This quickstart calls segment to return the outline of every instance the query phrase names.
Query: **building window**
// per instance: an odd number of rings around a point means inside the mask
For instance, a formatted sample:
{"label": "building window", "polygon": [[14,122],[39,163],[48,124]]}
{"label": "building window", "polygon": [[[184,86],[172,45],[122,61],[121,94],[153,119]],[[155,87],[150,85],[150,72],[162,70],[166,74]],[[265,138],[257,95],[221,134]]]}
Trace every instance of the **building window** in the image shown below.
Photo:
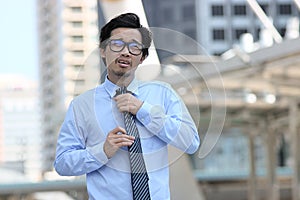
{"label": "building window", "polygon": [[292,13],[292,8],[291,4],[282,4],[278,5],[278,11],[279,15],[291,15]]}
{"label": "building window", "polygon": [[260,35],[261,29],[262,28],[258,27],[255,29],[255,37],[253,38],[257,39],[260,39]]}
{"label": "building window", "polygon": [[239,40],[240,36],[243,34],[248,32],[247,29],[236,29],[234,32],[234,39]]}
{"label": "building window", "polygon": [[70,22],[72,23],[72,27],[77,28],[81,28],[83,25],[82,21],[72,21],[74,22]]}
{"label": "building window", "polygon": [[84,65],[74,65],[72,66],[74,70],[74,71],[79,72],[83,71],[84,69]]}
{"label": "building window", "polygon": [[225,52],[223,51],[218,51],[211,53],[215,56],[220,56]]}
{"label": "building window", "polygon": [[83,56],[84,54],[83,50],[74,50],[73,53],[74,56]]}
{"label": "building window", "polygon": [[233,15],[240,16],[245,16],[247,14],[246,9],[246,5],[234,5],[233,8]]}
{"label": "building window", "polygon": [[74,68],[79,69],[83,67],[83,65],[74,65]]}
{"label": "building window", "polygon": [[282,37],[284,36],[286,32],[286,28],[284,27],[280,28],[278,28],[278,30],[279,32]]}
{"label": "building window", "polygon": [[74,13],[81,13],[82,11],[82,7],[71,7],[71,11]]}
{"label": "building window", "polygon": [[213,29],[213,35],[212,33],[213,37],[213,41],[214,39],[215,41],[218,40],[225,40],[225,30],[223,29]]}
{"label": "building window", "polygon": [[224,16],[224,9],[223,5],[212,5],[211,10],[211,15],[214,16]]}
{"label": "building window", "polygon": [[78,80],[74,80],[76,86],[81,86],[85,85],[85,80],[83,79],[76,79]]}
{"label": "building window", "polygon": [[72,36],[72,41],[75,42],[83,42],[83,36],[79,35],[75,35],[77,36]]}
{"label": "building window", "polygon": [[266,15],[269,15],[269,5],[265,4],[260,4],[260,6]]}
{"label": "building window", "polygon": [[195,19],[195,6],[193,5],[187,5],[183,6],[183,11],[182,9],[183,15],[183,20],[191,20]]}

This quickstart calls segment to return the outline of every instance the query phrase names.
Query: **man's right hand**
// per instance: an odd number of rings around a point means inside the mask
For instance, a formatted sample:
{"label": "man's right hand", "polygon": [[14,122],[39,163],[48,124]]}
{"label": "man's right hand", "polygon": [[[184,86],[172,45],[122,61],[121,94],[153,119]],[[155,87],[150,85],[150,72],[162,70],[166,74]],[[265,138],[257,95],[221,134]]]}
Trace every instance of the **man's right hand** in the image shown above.
{"label": "man's right hand", "polygon": [[127,135],[126,130],[120,127],[116,127],[116,128],[109,132],[105,141],[104,146],[104,151],[107,157],[110,158],[115,154],[120,147],[127,146],[131,146],[133,143],[135,138],[133,136]]}

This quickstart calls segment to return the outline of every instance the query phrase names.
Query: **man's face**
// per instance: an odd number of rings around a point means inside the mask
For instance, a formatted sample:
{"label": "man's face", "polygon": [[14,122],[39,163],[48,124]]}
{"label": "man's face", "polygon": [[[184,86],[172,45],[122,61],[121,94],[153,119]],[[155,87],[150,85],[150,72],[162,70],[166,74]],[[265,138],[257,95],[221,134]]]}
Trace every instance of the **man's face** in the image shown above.
{"label": "man's face", "polygon": [[[140,33],[137,29],[127,28],[115,28],[111,33],[111,37],[108,39],[114,43],[108,43],[105,49],[101,49],[101,56],[105,59],[107,68],[108,76],[109,80],[116,84],[120,81],[129,78],[129,80],[133,80],[135,71],[137,69],[138,65],[142,63],[144,59],[141,52],[140,54],[136,53],[137,49],[141,47],[142,42],[142,38]],[[118,45],[122,47],[122,44],[126,46],[122,50],[118,52],[114,51],[114,50],[119,48]],[[131,50],[131,54],[128,48],[128,46]]]}

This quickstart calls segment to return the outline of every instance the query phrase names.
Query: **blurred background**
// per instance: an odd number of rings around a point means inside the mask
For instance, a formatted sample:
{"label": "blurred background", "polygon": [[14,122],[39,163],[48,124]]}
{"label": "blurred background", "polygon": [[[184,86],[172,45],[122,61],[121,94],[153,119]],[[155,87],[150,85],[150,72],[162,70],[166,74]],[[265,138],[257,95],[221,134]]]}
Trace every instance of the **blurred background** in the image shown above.
{"label": "blurred background", "polygon": [[163,80],[171,84],[185,102],[198,126],[202,144],[198,152],[190,156],[178,154],[171,150],[170,157],[176,161],[171,166],[171,187],[172,199],[188,199],[211,200],[227,199],[236,200],[300,200],[300,147],[299,143],[300,125],[300,45],[299,32],[300,0],[118,0],[37,0],[9,1],[1,0],[0,13],[1,40],[0,90],[0,200],[44,200],[49,199],[78,200],[87,199],[84,177],[61,177],[53,171],[53,163],[58,132],[70,101],[76,96],[100,83],[105,74],[104,67],[99,58],[98,45],[98,30],[112,17],[122,12],[135,12],[139,14],[143,24],[152,28],[154,39],[148,65],[152,65],[158,72],[140,74],[138,78]]}

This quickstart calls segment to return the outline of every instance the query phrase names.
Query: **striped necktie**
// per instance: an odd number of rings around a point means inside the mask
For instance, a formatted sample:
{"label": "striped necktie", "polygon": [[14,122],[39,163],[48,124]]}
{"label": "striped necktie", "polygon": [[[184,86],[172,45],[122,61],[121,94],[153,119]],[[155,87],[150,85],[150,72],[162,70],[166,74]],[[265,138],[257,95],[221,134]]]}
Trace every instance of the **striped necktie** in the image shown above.
{"label": "striped necktie", "polygon": [[[127,134],[131,135],[135,137],[135,141],[132,145],[128,147],[131,167],[131,178],[133,194],[133,200],[151,200],[150,195],[148,183],[149,178],[147,173],[146,168],[144,161],[142,149],[140,141],[139,133],[134,120],[135,116],[128,112],[123,112],[124,116],[125,128],[127,132]],[[121,87],[117,91],[116,95],[123,94],[124,94],[128,92],[125,86]]]}

